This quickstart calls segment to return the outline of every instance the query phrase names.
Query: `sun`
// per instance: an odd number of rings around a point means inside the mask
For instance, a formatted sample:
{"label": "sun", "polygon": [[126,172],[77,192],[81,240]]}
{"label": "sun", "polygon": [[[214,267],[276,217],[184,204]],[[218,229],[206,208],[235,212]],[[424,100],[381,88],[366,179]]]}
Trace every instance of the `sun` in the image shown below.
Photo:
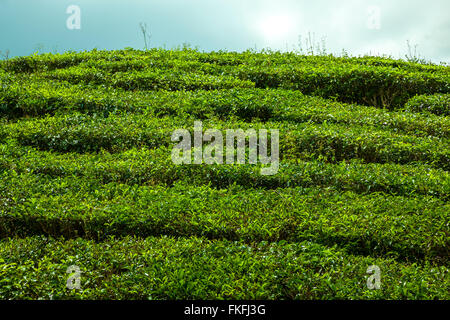
{"label": "sun", "polygon": [[284,14],[282,15],[271,15],[264,18],[260,20],[259,24],[259,28],[262,34],[266,40],[280,40],[286,37],[294,31],[294,19],[290,15]]}

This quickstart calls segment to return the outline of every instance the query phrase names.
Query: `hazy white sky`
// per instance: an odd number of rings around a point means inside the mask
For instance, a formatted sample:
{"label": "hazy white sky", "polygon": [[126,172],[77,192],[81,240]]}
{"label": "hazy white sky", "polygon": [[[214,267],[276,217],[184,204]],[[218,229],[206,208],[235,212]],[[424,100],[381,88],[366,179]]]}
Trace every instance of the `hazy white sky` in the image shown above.
{"label": "hazy white sky", "polygon": [[[436,62],[450,62],[450,0],[417,1],[413,0],[335,0],[298,1],[292,0],[201,0],[0,0],[0,50],[10,49],[12,55],[27,55],[39,48],[43,51],[79,50],[96,48],[117,49],[127,47],[143,48],[143,41],[138,28],[139,22],[147,22],[152,36],[150,46],[171,48],[187,42],[206,51],[223,49],[240,51],[251,48],[261,49],[265,47],[282,50],[298,49],[299,35],[304,48],[308,33],[314,34],[316,44],[323,39],[329,52],[341,53],[344,48],[350,55],[358,55],[367,53],[392,55],[396,58],[403,57],[407,52],[407,40],[418,45],[419,55]],[[67,29],[67,19],[72,15],[65,12],[71,4],[80,7],[80,29]]]}

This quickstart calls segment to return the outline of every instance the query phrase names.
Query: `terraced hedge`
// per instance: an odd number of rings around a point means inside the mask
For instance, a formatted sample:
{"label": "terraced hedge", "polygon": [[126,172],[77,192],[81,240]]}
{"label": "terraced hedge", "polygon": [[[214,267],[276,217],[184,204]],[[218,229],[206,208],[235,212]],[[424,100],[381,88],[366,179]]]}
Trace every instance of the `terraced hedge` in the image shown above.
{"label": "terraced hedge", "polygon": [[358,66],[352,66],[336,64],[319,66],[297,66],[276,68],[270,67],[243,67],[236,71],[237,76],[245,80],[252,80],[258,88],[275,88],[279,87],[298,90],[306,94],[310,94],[328,98],[333,97],[345,102],[353,102],[385,108],[394,109],[403,106],[410,96],[415,94],[444,93],[450,92],[450,76],[417,73],[413,73],[388,67]]}
{"label": "terraced hedge", "polygon": [[236,184],[249,188],[263,188],[272,189],[297,186],[306,187],[320,186],[341,190],[348,190],[360,193],[381,192],[393,195],[413,195],[420,194],[434,196],[448,201],[450,184],[450,177],[447,171],[440,169],[433,169],[425,165],[365,164],[357,160],[335,164],[326,164],[321,161],[296,162],[281,162],[278,174],[274,176],[263,176],[258,174],[260,167],[251,165],[213,165],[209,166],[193,165],[174,165],[170,157],[170,148],[163,147],[151,150],[143,149],[132,149],[125,152],[113,154],[107,153],[84,155],[69,153],[57,155],[51,152],[37,152],[31,148],[25,148],[14,145],[1,145],[3,156],[0,163],[0,170],[5,171],[13,170],[18,173],[33,173],[54,178],[61,177],[79,177],[83,180],[92,179],[101,184],[113,182],[125,183],[130,185],[155,184],[173,185],[177,180],[187,181],[195,185],[211,184],[214,188],[221,189]]}
{"label": "terraced hedge", "polygon": [[419,95],[414,97],[409,100],[406,105],[406,109],[416,112],[419,111],[427,111],[437,115],[450,116],[450,94],[436,94],[431,96],[423,95]]}
{"label": "terraced hedge", "polygon": [[[4,177],[3,190],[18,182],[34,191],[27,194],[9,194],[3,208],[6,214],[1,217],[0,237],[43,234],[55,237],[63,236],[69,238],[79,236],[103,241],[108,235],[122,236],[126,235],[151,236],[165,235],[184,236],[194,235],[217,239],[242,240],[247,242],[283,240],[297,242],[308,240],[328,245],[337,245],[351,253],[376,256],[385,255],[394,256],[401,260],[415,261],[424,260],[448,263],[449,242],[443,229],[450,207],[438,199],[427,197],[408,198],[387,196],[375,193],[366,196],[349,192],[342,193],[324,189],[297,188],[271,191],[236,188],[227,191],[211,189],[205,186],[192,188],[185,183],[177,184],[167,190],[163,187],[139,188],[119,184],[78,186],[71,183],[66,179],[57,181],[45,179],[47,185],[44,192],[31,185],[36,183],[33,177],[22,176],[18,177]],[[66,189],[61,191],[61,184],[66,184]],[[53,192],[47,193],[51,185]]]}
{"label": "terraced hedge", "polygon": [[[386,59],[360,58],[345,59],[332,57],[303,57],[291,53],[285,54],[269,52],[255,53],[249,52],[239,53],[200,53],[194,50],[166,51],[155,49],[144,53],[132,50],[126,50],[110,52],[96,51],[87,53],[67,54],[56,57],[49,55],[15,58],[2,65],[2,69],[18,73],[43,72],[44,77],[61,80],[68,80],[75,83],[104,84],[130,89],[145,89],[186,90],[241,87],[276,88],[280,87],[302,91],[303,93],[317,95],[328,98],[334,97],[343,102],[351,102],[392,109],[401,108],[412,97],[417,94],[450,93],[450,74],[446,66],[437,66],[421,65]],[[240,82],[236,77],[245,81]]]}
{"label": "terraced hedge", "polygon": [[176,92],[155,92],[148,91],[129,93],[121,90],[95,89],[78,86],[72,86],[63,82],[47,82],[37,78],[23,79],[25,86],[12,82],[0,89],[0,113],[7,117],[53,115],[57,113],[78,111],[92,115],[96,114],[105,116],[113,112],[131,112],[153,117],[189,115],[198,119],[207,119],[214,116],[223,119],[233,116],[248,122],[253,120],[268,121],[308,122],[321,123],[339,123],[353,125],[370,125],[375,127],[392,129],[396,131],[425,136],[429,135],[448,138],[450,134],[449,122],[447,118],[430,115],[424,118],[419,114],[401,111],[389,112],[372,107],[344,104],[322,98],[307,96],[295,91],[279,90],[243,89],[182,91]]}
{"label": "terraced hedge", "polygon": [[[267,122],[263,124],[256,122],[249,123],[237,121],[205,121],[204,128],[218,128],[226,137],[226,129],[232,128],[274,129],[281,130],[284,134],[280,141],[281,159],[313,159],[319,157],[328,162],[334,162],[353,159],[361,159],[368,163],[401,163],[424,162],[445,170],[449,170],[450,160],[449,142],[432,137],[425,138],[398,134],[384,130],[362,126],[349,127],[338,124],[298,124]],[[114,152],[125,150],[134,146],[145,146],[151,148],[162,146],[168,146],[171,142],[171,135],[174,130],[185,127],[193,133],[194,122],[190,120],[183,123],[183,119],[170,117],[156,118],[149,119],[141,116],[118,116],[112,115],[107,118],[74,114],[23,122],[11,126],[10,134],[21,144],[35,147],[41,150],[51,150],[61,152],[96,152],[103,150]]]}
{"label": "terraced hedge", "polygon": [[[450,76],[449,66],[427,65],[376,57],[344,58],[273,52],[200,52],[193,50],[128,50],[35,55],[0,61],[0,298],[7,299],[432,299],[449,299],[450,153],[448,100]],[[203,121],[203,129],[218,129],[225,135],[226,129],[277,129],[280,133],[280,164],[276,175],[261,175],[262,164],[196,165],[175,165],[171,159],[173,130],[183,128],[192,133],[194,121]],[[67,269],[72,264],[83,269],[81,290],[66,289]],[[368,290],[366,269],[372,264],[381,267],[381,290]]]}
{"label": "terraced hedge", "polygon": [[[4,277],[0,291],[0,296],[11,299],[26,298],[69,299],[263,299],[375,299],[388,296],[394,299],[437,299],[448,294],[447,268],[427,265],[402,264],[390,259],[378,259],[349,255],[338,250],[309,242],[290,244],[285,242],[273,243],[262,242],[251,245],[239,242],[223,241],[210,241],[199,238],[178,239],[170,237],[139,239],[129,237],[119,240],[113,238],[101,243],[81,239],[64,241],[38,237],[16,240],[3,240],[0,245],[0,269]],[[368,290],[365,286],[366,265],[377,264],[385,273],[382,290]],[[81,281],[82,290],[68,290],[60,283],[65,283],[66,269],[75,263],[79,265],[82,272]]]}
{"label": "terraced hedge", "polygon": [[119,72],[112,74],[107,73],[95,68],[87,68],[73,67],[75,68],[63,69],[47,74],[43,74],[44,78],[67,81],[74,84],[80,83],[97,85],[106,84],[115,88],[121,88],[127,90],[167,90],[171,91],[184,90],[207,90],[237,88],[249,88],[254,87],[254,83],[249,81],[239,79],[229,76],[222,76],[208,75],[196,73],[187,73],[186,70],[174,70],[140,71]]}

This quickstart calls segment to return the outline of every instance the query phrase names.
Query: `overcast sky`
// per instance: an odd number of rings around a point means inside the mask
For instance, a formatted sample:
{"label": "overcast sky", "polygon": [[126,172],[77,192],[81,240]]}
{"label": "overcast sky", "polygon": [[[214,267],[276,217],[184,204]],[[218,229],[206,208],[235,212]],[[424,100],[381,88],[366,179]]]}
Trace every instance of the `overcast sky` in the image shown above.
{"label": "overcast sky", "polygon": [[[204,51],[221,50],[241,51],[252,48],[261,49],[267,47],[280,50],[299,49],[299,35],[303,49],[308,33],[314,35],[316,44],[324,40],[328,52],[341,53],[343,49],[351,55],[373,54],[382,55],[391,55],[395,58],[403,58],[407,51],[407,40],[418,45],[418,54],[435,62],[450,62],[450,0],[368,0],[317,0],[313,1],[293,0],[71,0],[0,0],[0,50],[10,49],[11,55],[28,55],[38,50],[46,52],[93,49],[118,49],[126,47],[143,48],[144,43],[138,27],[140,22],[146,22],[152,36],[149,46],[171,48],[187,43]],[[76,9],[67,13],[67,8],[72,5],[80,9],[79,21]]]}

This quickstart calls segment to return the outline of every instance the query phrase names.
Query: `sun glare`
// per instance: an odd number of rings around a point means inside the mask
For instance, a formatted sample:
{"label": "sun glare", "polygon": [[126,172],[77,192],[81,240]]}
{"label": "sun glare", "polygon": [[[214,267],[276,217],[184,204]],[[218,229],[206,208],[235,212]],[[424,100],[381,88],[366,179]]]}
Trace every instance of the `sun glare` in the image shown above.
{"label": "sun glare", "polygon": [[281,39],[289,35],[293,30],[294,26],[294,22],[291,16],[287,15],[273,15],[265,18],[260,21],[260,29],[264,37],[268,40],[274,40]]}

